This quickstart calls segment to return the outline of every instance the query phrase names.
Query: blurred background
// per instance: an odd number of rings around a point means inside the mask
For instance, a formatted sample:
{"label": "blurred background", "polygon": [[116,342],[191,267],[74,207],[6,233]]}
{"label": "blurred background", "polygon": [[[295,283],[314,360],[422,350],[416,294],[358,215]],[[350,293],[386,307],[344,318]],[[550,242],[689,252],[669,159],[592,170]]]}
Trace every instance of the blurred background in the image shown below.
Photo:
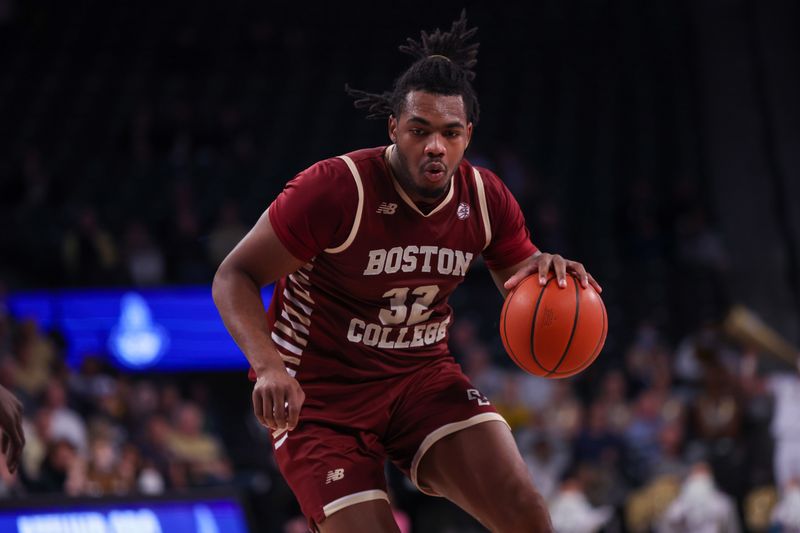
{"label": "blurred background", "polygon": [[[476,82],[483,114],[466,157],[498,173],[519,200],[537,246],[583,262],[603,286],[610,323],[608,339],[598,362],[575,379],[552,381],[526,376],[506,357],[496,331],[501,300],[484,267],[477,264],[452,299],[457,318],[450,334],[451,349],[467,373],[511,423],[534,481],[548,500],[559,532],[700,531],[700,524],[715,524],[715,531],[795,531],[800,519],[800,379],[792,363],[800,336],[800,4],[791,0],[536,0],[523,5],[440,1],[362,6],[292,2],[132,2],[0,0],[0,382],[24,402],[26,445],[21,470],[13,476],[0,466],[0,523],[2,531],[43,531],[51,510],[142,528],[174,518],[170,531],[305,531],[305,522],[274,464],[267,435],[251,414],[246,362],[223,330],[210,299],[210,283],[217,266],[292,176],[315,161],[388,141],[384,122],[365,120],[342,90],[345,83],[370,91],[385,91],[410,62],[395,47],[421,30],[448,26],[464,6],[481,42]],[[450,504],[419,494],[398,472],[388,468],[398,522],[404,532],[469,532],[483,529]]]}

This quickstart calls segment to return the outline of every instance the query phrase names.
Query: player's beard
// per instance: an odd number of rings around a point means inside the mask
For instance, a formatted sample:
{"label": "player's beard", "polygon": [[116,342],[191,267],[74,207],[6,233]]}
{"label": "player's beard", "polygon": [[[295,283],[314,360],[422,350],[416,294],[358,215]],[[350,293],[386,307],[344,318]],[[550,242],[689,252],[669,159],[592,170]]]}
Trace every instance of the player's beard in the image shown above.
{"label": "player's beard", "polygon": [[[458,163],[453,170],[446,169],[447,175],[440,188],[428,188],[417,185],[412,175],[408,161],[400,149],[395,145],[395,151],[398,159],[399,167],[396,178],[405,191],[414,193],[413,194],[426,200],[434,201],[444,196],[448,191],[452,180],[451,179],[455,168],[458,168]],[[418,176],[422,174],[424,166],[423,164],[417,171]]]}

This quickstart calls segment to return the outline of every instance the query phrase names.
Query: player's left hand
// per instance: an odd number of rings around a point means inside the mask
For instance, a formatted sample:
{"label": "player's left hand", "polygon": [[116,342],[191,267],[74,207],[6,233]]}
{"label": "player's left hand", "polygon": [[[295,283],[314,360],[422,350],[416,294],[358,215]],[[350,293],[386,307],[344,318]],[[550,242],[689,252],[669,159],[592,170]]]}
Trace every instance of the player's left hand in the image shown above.
{"label": "player's left hand", "polygon": [[566,288],[566,277],[567,273],[575,274],[584,290],[591,285],[598,293],[602,293],[602,288],[581,263],[566,259],[557,254],[542,253],[533,257],[506,281],[504,285],[505,289],[510,290],[527,277],[538,272],[540,285],[545,285],[550,271],[554,272],[560,288]]}

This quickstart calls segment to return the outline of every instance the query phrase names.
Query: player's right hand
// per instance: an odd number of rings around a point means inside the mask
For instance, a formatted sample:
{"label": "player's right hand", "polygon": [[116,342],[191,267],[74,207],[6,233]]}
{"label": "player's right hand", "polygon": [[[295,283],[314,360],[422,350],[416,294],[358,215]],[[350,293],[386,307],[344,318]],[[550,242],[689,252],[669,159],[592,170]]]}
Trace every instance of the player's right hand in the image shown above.
{"label": "player's right hand", "polygon": [[252,396],[254,412],[260,423],[272,430],[292,430],[297,426],[301,407],[305,398],[305,394],[297,380],[288,374],[284,368],[277,368],[258,374]]}

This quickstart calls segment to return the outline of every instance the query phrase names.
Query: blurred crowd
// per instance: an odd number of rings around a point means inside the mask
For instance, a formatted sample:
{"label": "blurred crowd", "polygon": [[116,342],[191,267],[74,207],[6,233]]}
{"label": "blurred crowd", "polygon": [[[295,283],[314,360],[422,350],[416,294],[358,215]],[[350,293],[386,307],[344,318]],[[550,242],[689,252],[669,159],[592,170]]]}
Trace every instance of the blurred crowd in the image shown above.
{"label": "blurred crowd", "polygon": [[71,496],[93,496],[138,493],[153,495],[172,489],[213,485],[231,481],[233,473],[229,458],[209,418],[212,412],[207,407],[208,400],[198,388],[192,396],[183,396],[173,382],[158,384],[150,379],[133,380],[120,376],[106,368],[99,359],[89,357],[78,371],[72,372],[64,365],[62,349],[56,336],[44,335],[33,321],[16,322],[6,314],[1,314],[0,324],[0,384],[14,392],[24,407],[23,426],[26,442],[18,475],[11,476],[5,468],[0,470],[0,492],[6,497],[20,497],[31,494],[61,493]]}
{"label": "blurred crowd", "polygon": [[[650,323],[641,324],[620,365],[597,364],[574,380],[550,380],[532,377],[508,365],[508,360],[480,336],[478,325],[467,317],[454,325],[451,341],[454,353],[476,386],[488,396],[511,425],[535,484],[549,502],[557,531],[564,532],[796,531],[800,524],[800,419],[795,415],[800,393],[800,375],[792,368],[765,370],[769,361],[727,339],[712,325],[698,330],[672,347]],[[255,423],[248,404],[249,388],[243,378],[230,385],[237,388],[239,402],[222,402],[206,377],[129,376],[107,367],[99,357],[87,357],[79,370],[66,368],[58,332],[42,332],[34,322],[11,316],[0,311],[0,384],[14,392],[23,404],[26,444],[18,473],[12,474],[0,465],[0,493],[4,499],[43,494],[86,496],[144,494],[151,495],[216,486],[234,487],[249,493],[276,532],[303,527],[296,505],[272,464],[266,432]],[[482,531],[474,522],[440,502],[420,495],[409,483],[390,470],[393,500],[405,531]]]}

